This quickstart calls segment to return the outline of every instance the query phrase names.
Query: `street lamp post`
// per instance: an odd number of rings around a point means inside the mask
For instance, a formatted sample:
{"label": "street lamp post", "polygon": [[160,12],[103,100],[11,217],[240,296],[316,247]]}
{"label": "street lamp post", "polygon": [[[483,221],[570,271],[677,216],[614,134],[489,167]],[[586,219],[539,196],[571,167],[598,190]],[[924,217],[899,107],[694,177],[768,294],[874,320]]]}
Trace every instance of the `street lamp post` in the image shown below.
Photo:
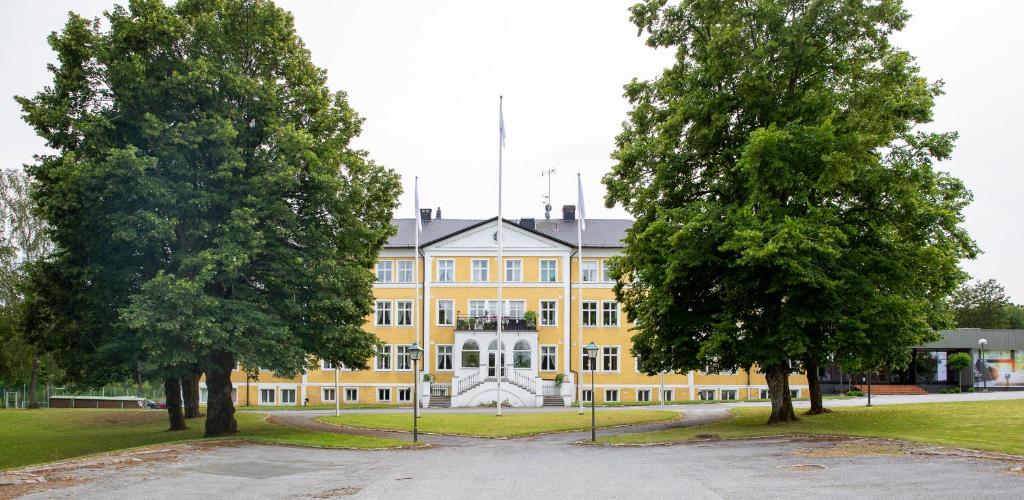
{"label": "street lamp post", "polygon": [[409,347],[409,354],[413,367],[413,408],[414,406],[413,435],[414,443],[418,441],[418,363],[421,357],[423,351],[416,342]]}
{"label": "street lamp post", "polygon": [[980,349],[979,357],[981,368],[980,372],[981,378],[983,382],[983,392],[987,392],[987,373],[984,373],[988,370],[987,364],[984,357],[984,350],[987,343],[987,339],[981,338],[978,342]]}
{"label": "street lamp post", "polygon": [[592,384],[591,395],[592,425],[592,442],[596,442],[596,414],[595,405],[596,401],[595,384],[594,380],[595,376],[596,360],[599,348],[595,343],[591,342],[585,347],[587,357],[590,361],[591,371],[591,380]]}

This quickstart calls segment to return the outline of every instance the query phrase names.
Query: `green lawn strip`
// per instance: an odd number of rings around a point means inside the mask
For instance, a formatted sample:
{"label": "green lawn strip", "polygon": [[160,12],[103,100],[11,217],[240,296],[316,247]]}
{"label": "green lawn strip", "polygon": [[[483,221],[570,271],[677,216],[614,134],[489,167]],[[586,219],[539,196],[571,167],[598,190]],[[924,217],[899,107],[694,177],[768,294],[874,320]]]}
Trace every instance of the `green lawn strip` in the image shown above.
{"label": "green lawn strip", "polygon": [[[709,404],[732,403],[752,403],[769,402],[769,399],[738,399],[734,400],[678,400],[666,401],[664,405],[690,405]],[[619,402],[613,402],[597,403],[596,406],[617,407],[646,406],[657,406],[661,405],[661,401],[621,401]],[[851,396],[839,395],[834,396],[823,396],[823,400],[835,400],[854,399]],[[808,401],[808,398],[793,398],[792,401]],[[589,407],[589,403],[584,403],[584,408]]]}
{"label": "green lawn strip", "polygon": [[[0,410],[0,470],[11,468],[157,444],[164,444],[203,440],[204,419],[188,420],[189,430],[169,432],[166,412],[160,411],[130,410],[45,409],[41,410]],[[393,439],[319,432],[273,424],[265,421],[265,416],[253,413],[236,414],[240,432],[230,438],[270,443],[323,447],[368,449],[403,446],[412,443]]]}
{"label": "green lawn strip", "polygon": [[[421,432],[454,435],[488,437],[516,437],[551,432],[560,432],[590,429],[591,417],[589,410],[582,415],[569,411],[542,413],[521,413],[509,412],[500,418],[490,413],[426,413],[421,416],[418,426]],[[343,426],[412,432],[411,413],[401,413],[350,414],[339,416],[322,417],[320,421]],[[670,411],[639,410],[597,411],[597,427],[606,427],[663,421],[679,418],[679,413]]]}
{"label": "green lawn strip", "polygon": [[[298,406],[293,405],[273,406],[237,406],[235,410],[242,411],[290,411],[313,410],[334,410],[336,407],[332,404],[314,404],[316,405]],[[411,405],[377,404],[342,404],[339,408],[343,410],[350,409],[384,409],[411,408]]]}
{"label": "green lawn strip", "polygon": [[939,403],[832,408],[832,413],[814,416],[798,414],[800,421],[786,424],[766,425],[769,408],[735,408],[733,418],[718,423],[650,432],[611,436],[599,439],[603,443],[626,444],[665,443],[691,439],[698,435],[716,435],[723,438],[737,438],[797,434],[855,436],[894,439],[1024,455],[1024,434],[1018,431],[1024,427],[1024,400],[997,401]]}

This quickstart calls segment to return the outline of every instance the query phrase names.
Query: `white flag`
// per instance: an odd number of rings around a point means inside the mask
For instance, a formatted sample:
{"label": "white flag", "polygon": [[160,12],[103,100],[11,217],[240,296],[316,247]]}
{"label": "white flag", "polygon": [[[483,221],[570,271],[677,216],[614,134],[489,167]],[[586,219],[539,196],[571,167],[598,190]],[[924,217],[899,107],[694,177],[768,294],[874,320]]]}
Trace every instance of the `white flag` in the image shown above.
{"label": "white flag", "polygon": [[505,146],[506,134],[504,122],[503,117],[503,110],[501,106],[499,108],[499,124],[500,144],[503,149]]}
{"label": "white flag", "polygon": [[416,177],[414,183],[414,197],[416,229],[418,235],[422,230],[422,219],[420,213],[420,208],[418,196],[418,177]]}
{"label": "white flag", "polygon": [[581,226],[581,230],[586,231],[586,226],[585,219],[586,219],[584,199],[581,178],[578,173],[578,219]]}

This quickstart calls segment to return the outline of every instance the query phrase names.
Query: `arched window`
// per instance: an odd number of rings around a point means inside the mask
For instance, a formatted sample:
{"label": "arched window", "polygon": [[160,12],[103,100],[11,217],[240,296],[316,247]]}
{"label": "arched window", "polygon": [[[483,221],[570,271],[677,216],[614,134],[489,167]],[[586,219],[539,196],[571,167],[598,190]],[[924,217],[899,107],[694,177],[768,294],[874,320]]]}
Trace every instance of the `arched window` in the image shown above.
{"label": "arched window", "polygon": [[531,348],[529,344],[526,340],[520,340],[515,343],[513,353],[513,362],[515,368],[531,368]]}
{"label": "arched window", "polygon": [[462,347],[462,353],[461,366],[465,368],[475,368],[479,367],[480,358],[479,345],[475,340],[467,340]]}

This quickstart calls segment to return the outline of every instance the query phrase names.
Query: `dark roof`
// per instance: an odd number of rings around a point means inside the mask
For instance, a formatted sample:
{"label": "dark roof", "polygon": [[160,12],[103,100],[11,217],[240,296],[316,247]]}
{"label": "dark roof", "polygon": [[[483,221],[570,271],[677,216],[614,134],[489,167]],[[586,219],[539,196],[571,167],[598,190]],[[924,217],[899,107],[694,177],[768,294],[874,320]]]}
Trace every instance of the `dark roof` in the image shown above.
{"label": "dark roof", "polygon": [[985,350],[1024,350],[1024,330],[992,329],[966,329],[948,330],[940,331],[941,340],[916,347],[930,349],[975,349],[979,347],[978,341],[983,338],[987,341]]}
{"label": "dark roof", "polygon": [[[583,246],[589,248],[623,248],[622,241],[634,221],[621,219],[587,219],[586,229],[583,233]],[[488,219],[433,219],[423,222],[423,230],[420,236],[420,245],[423,246],[444,239],[495,220],[497,217]],[[503,219],[508,223],[573,247],[577,246],[577,220],[547,219],[536,220],[534,229],[526,227],[518,221]],[[412,248],[414,243],[415,219],[393,219],[392,223],[399,231],[385,244],[385,248]]]}

